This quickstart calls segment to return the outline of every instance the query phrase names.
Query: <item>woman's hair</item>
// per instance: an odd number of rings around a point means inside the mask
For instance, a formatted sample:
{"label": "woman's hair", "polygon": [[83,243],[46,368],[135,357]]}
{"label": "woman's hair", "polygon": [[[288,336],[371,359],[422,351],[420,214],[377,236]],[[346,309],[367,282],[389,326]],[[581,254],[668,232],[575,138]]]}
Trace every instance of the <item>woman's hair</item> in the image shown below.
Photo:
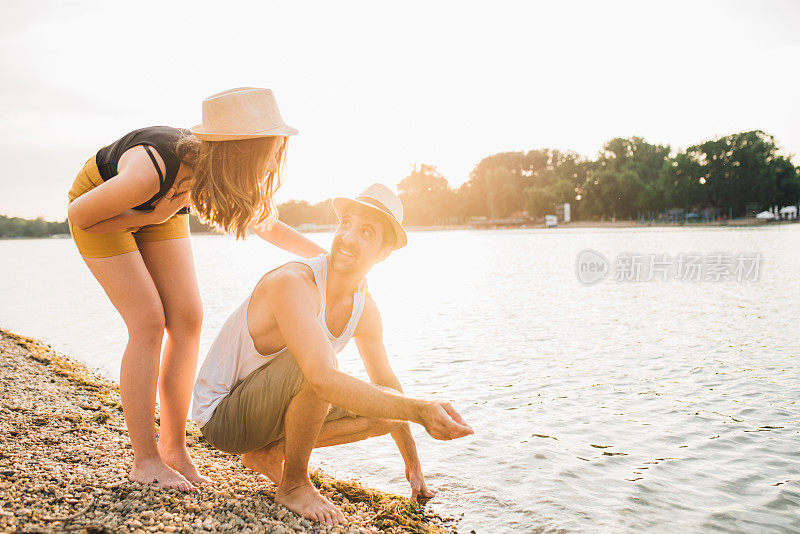
{"label": "woman's hair", "polygon": [[[193,182],[191,187],[189,205],[200,220],[238,238],[245,238],[249,225],[270,226],[278,220],[278,212],[274,202],[274,196],[281,184],[281,178],[285,164],[288,138],[275,136],[238,140],[214,141],[201,140],[190,134],[179,139],[175,152],[182,162],[193,169]],[[274,152],[277,170],[266,168]],[[276,145],[282,141],[282,145],[275,154]]]}

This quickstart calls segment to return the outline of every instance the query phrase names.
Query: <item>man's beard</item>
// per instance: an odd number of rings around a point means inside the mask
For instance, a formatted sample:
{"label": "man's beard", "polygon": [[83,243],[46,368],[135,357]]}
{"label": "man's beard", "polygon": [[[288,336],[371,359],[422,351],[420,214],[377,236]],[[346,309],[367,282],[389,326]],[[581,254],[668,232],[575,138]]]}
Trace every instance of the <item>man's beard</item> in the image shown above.
{"label": "man's beard", "polygon": [[331,268],[341,274],[351,274],[363,272],[367,267],[363,259],[358,251],[346,246],[339,240],[334,240],[331,247]]}

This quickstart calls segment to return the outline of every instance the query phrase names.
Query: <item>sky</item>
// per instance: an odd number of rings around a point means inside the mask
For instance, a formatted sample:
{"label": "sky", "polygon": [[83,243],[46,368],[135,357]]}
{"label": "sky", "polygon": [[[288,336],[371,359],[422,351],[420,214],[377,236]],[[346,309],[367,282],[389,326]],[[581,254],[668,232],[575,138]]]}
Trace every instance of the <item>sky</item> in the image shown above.
{"label": "sky", "polygon": [[154,124],[189,127],[200,122],[202,98],[238,86],[268,87],[274,91],[284,120],[301,132],[290,140],[285,180],[277,200],[301,199],[314,202],[341,195],[355,195],[374,181],[395,188],[417,162],[435,165],[453,187],[462,184],[480,159],[498,152],[546,148],[571,149],[593,158],[609,138],[636,135],[677,148],[738,131],[761,129],[775,136],[786,154],[800,154],[800,1],[538,2],[527,1],[279,2],[155,2],[2,0],[0,16],[0,215],[65,219],[67,190],[87,158],[129,131]]}

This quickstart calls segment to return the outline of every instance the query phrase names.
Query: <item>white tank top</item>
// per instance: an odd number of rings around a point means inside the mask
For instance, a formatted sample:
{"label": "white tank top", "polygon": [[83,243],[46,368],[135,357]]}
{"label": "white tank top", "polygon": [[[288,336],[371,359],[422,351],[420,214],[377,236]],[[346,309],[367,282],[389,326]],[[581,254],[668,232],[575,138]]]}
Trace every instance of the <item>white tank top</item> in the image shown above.
{"label": "white tank top", "polygon": [[[286,351],[286,346],[273,354],[261,355],[256,349],[247,325],[247,312],[252,293],[241,304],[226,320],[212,344],[197,377],[193,390],[192,417],[200,427],[204,426],[211,417],[216,407],[235,386],[252,372]],[[334,353],[338,354],[346,345],[352,336],[362,313],[365,300],[366,290],[355,292],[351,316],[341,335],[335,338],[331,333],[325,319],[327,272],[327,255],[322,254],[313,258],[296,261],[311,267],[320,295],[320,309],[318,318],[332,346]]]}

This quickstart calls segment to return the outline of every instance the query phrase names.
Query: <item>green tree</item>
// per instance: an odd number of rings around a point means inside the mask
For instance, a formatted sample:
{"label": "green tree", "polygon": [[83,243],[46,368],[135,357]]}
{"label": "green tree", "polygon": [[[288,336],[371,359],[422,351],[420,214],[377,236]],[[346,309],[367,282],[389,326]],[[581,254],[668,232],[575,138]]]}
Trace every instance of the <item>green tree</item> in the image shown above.
{"label": "green tree", "polygon": [[420,164],[412,166],[412,172],[398,184],[398,191],[404,207],[404,223],[411,225],[431,225],[440,223],[446,218],[453,216],[456,206],[455,194],[444,177],[434,165]]}
{"label": "green tree", "polygon": [[800,186],[797,169],[788,158],[780,155],[774,137],[758,129],[725,136],[689,147],[681,154],[677,155],[672,169],[666,169],[666,173],[676,191],[671,191],[669,197],[677,206],[714,207],[724,210],[730,208],[736,217],[744,215],[746,203],[757,202],[763,208],[796,203],[800,194]]}

